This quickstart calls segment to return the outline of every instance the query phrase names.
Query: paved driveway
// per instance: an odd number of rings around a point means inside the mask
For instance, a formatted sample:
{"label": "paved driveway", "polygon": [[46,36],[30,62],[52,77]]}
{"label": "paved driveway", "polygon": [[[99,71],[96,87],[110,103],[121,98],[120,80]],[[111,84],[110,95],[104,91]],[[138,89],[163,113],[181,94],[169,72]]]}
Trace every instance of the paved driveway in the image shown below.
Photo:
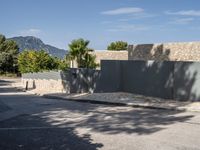
{"label": "paved driveway", "polygon": [[118,107],[85,103],[73,102],[58,100],[47,99],[22,92],[16,90],[10,86],[10,81],[1,81],[0,82],[0,149],[5,150],[83,150],[88,150],[102,149],[109,150],[156,150],[154,149],[171,150],[175,149],[182,150],[195,150],[200,149],[200,113],[191,112],[173,111],[146,109],[139,109],[128,107]]}

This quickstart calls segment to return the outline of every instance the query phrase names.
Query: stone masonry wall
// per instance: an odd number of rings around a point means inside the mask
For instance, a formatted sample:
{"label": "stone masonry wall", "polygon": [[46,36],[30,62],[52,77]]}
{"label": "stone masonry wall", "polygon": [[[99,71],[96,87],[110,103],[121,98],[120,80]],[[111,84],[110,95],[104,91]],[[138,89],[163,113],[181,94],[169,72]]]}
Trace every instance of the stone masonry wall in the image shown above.
{"label": "stone masonry wall", "polygon": [[[91,54],[96,56],[96,63],[100,64],[101,62],[101,60],[128,60],[128,51],[113,51],[103,50],[99,50],[97,51],[91,52]],[[73,61],[72,69],[73,68],[77,68],[77,64],[76,61]],[[97,69],[99,69],[98,67]]]}
{"label": "stone masonry wall", "polygon": [[60,80],[55,80],[49,79],[51,80],[47,79],[49,80],[43,79],[23,79],[22,77],[22,82],[23,88],[26,88],[26,84],[28,84],[27,86],[28,90],[31,90],[36,91],[40,93],[67,93],[66,89],[64,89],[62,82],[62,80],[58,79]]}
{"label": "stone masonry wall", "polygon": [[100,51],[95,51],[91,53],[95,55],[96,55],[96,62],[99,63],[100,63],[101,60],[128,60],[128,51],[113,51],[104,50]]}
{"label": "stone masonry wall", "polygon": [[131,60],[156,60],[161,61],[165,60],[176,61],[200,61],[200,42],[180,42],[178,43],[172,43],[156,44],[152,44],[134,45],[129,45],[128,50],[128,59]]}

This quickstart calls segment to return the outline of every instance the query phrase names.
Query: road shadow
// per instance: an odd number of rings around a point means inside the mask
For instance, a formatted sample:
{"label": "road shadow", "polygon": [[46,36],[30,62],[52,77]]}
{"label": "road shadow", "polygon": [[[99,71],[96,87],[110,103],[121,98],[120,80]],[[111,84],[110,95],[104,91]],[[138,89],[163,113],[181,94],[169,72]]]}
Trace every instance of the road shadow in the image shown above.
{"label": "road shadow", "polygon": [[6,86],[11,84],[12,83],[14,82],[12,81],[6,80],[4,79],[0,79],[0,86]]}
{"label": "road shadow", "polygon": [[[17,95],[17,92],[12,94],[2,95],[1,97],[5,102],[8,101],[15,100],[23,112],[33,111],[32,114],[38,114],[38,118],[42,118],[42,122],[54,127],[58,127],[89,128],[95,132],[104,132],[107,134],[117,134],[122,133],[131,134],[146,135],[155,133],[163,130],[168,128],[172,125],[178,123],[188,121],[195,116],[186,114],[184,111],[175,111],[152,109],[137,109],[130,107],[117,107],[113,106],[92,104],[88,103],[76,102],[62,100],[48,99],[33,95],[21,94],[23,95]],[[23,125],[23,120],[20,124]],[[27,102],[22,105],[23,102]],[[3,124],[0,122],[0,126]]]}
{"label": "road shadow", "polygon": [[10,110],[10,107],[8,106],[0,100],[0,113]]}
{"label": "road shadow", "polygon": [[0,79],[0,94],[3,93],[10,93],[17,92],[15,91],[17,90],[10,85],[16,81],[14,81],[4,79]]}
{"label": "road shadow", "polygon": [[[31,115],[21,115],[14,118],[13,118],[0,122],[0,128],[1,126],[0,133],[0,149],[9,150],[13,149],[20,150],[55,150],[87,150],[85,149],[92,150],[96,150],[99,148],[103,147],[103,144],[99,143],[93,143],[93,141],[90,134],[85,134],[81,136],[79,136],[73,127],[69,127],[61,128],[50,125],[46,120],[40,117]],[[1,128],[7,128],[4,130]],[[13,128],[11,129],[7,129],[8,128]]]}
{"label": "road shadow", "polygon": [[[80,103],[74,104],[73,102],[67,105],[64,109],[62,108],[55,108],[52,110],[46,111],[42,113],[43,117],[47,119],[51,124],[56,124],[59,126],[71,125],[70,126],[89,128],[93,131],[98,132],[104,132],[108,134],[117,134],[124,133],[129,134],[146,135],[155,133],[168,128],[171,125],[178,123],[187,121],[191,119],[194,115],[181,115],[185,112],[181,111],[169,111],[165,110],[147,109],[136,109],[125,107],[109,107],[104,105],[102,106],[91,104]],[[66,121],[66,117],[69,113],[70,117],[68,118],[73,118],[74,113],[83,115],[83,119],[80,119],[78,122],[74,121]],[[57,113],[61,111],[63,113]],[[49,116],[55,116],[52,118]]]}
{"label": "road shadow", "polygon": [[[184,122],[188,121],[194,117],[193,115],[189,115],[182,111],[175,111],[152,109],[138,109],[130,107],[122,107],[102,105],[93,104],[87,103],[58,100],[51,99],[50,103],[48,98],[46,104],[44,99],[39,103],[39,97],[32,95],[33,96],[25,95],[10,95],[5,99],[15,99],[20,101],[22,99],[31,99],[35,102],[30,101],[31,105],[25,107],[23,111],[29,111],[30,106],[34,114],[38,114],[38,117],[43,118],[43,122],[45,122],[55,127],[59,127],[90,128],[91,131],[98,132],[109,134],[117,134],[124,133],[129,134],[146,135],[155,133],[166,129],[170,126],[177,123]],[[21,121],[21,126],[23,123]]]}

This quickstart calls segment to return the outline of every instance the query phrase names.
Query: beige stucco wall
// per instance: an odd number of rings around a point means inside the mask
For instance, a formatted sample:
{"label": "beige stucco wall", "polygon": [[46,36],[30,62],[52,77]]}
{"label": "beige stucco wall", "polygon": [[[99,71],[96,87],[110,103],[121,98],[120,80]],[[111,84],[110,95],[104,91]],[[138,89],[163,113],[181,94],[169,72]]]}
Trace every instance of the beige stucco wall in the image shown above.
{"label": "beige stucco wall", "polygon": [[181,61],[200,61],[200,42],[181,42],[177,43],[170,43],[156,44],[152,44],[134,45],[130,45],[128,49],[129,56],[128,59],[131,60],[162,60]]}

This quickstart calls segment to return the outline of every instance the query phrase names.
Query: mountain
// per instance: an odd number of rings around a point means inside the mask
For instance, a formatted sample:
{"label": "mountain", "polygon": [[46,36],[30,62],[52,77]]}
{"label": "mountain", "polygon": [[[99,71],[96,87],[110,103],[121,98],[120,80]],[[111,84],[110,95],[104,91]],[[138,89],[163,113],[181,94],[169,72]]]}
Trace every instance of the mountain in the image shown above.
{"label": "mountain", "polygon": [[8,38],[11,40],[17,41],[15,42],[17,43],[19,47],[19,51],[21,52],[26,49],[29,50],[40,50],[42,49],[49,53],[51,55],[59,58],[63,58],[66,55],[67,51],[63,49],[60,49],[50,45],[42,43],[44,42],[38,38],[32,36],[28,36],[24,37],[20,36],[18,37]]}

